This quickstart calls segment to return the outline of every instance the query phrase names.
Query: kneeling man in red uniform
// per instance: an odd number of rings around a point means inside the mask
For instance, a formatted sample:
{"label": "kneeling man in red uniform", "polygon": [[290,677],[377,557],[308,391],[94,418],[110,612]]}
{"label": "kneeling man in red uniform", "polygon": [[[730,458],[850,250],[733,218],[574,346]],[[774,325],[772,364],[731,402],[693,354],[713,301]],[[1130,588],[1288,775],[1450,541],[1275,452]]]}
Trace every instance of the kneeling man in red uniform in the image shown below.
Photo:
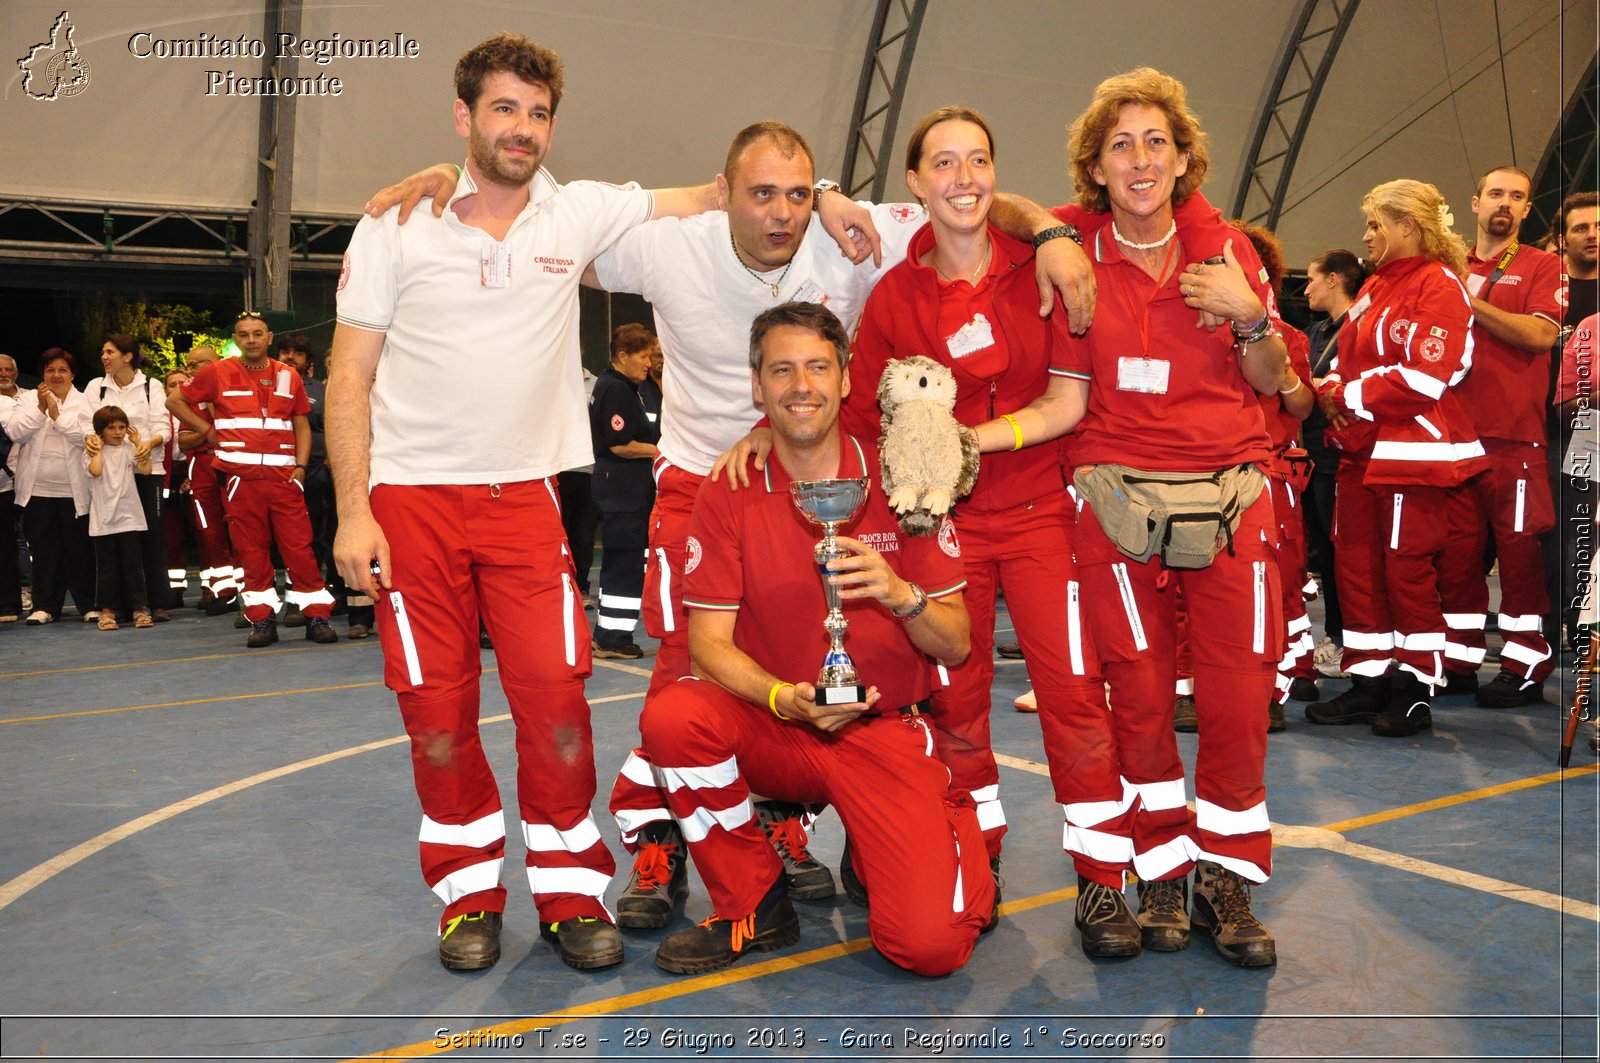
{"label": "kneeling man in red uniform", "polygon": [[[832,804],[848,830],[851,864],[870,897],[869,929],[874,946],[891,962],[925,976],[943,975],[963,965],[993,911],[994,884],[971,796],[954,790],[924,717],[934,659],[954,666],[970,651],[959,544],[948,520],[936,537],[903,536],[881,490],[876,447],[840,432],[836,417],[849,385],[843,369],[850,343],[837,317],[820,305],[788,302],[764,312],[752,324],[750,352],[755,404],[770,417],[775,443],[765,471],[752,469],[748,489],[735,490],[732,476],[702,485],[690,524],[685,592],[694,676],[675,681],[647,703],[640,724],[645,749],[715,907],[706,922],[666,937],[656,953],[656,965],[678,974],[726,967],[752,948],[771,950],[797,941],[799,924],[785,891],[784,868],[753,814],[751,792],[786,801]],[[811,553],[821,534],[790,502],[791,481],[837,478],[871,480],[866,505],[837,541],[850,555],[828,565],[848,624],[846,647],[867,687],[864,701],[840,706],[820,704],[813,678],[828,651],[823,588]]]}

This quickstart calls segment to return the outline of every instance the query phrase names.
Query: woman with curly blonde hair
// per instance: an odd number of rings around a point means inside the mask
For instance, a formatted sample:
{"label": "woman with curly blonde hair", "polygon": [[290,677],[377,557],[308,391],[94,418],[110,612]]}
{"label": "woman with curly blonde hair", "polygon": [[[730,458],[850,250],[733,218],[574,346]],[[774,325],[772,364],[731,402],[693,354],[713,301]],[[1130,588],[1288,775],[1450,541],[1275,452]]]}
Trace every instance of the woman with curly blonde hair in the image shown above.
{"label": "woman with curly blonde hair", "polygon": [[1342,452],[1336,483],[1336,570],[1345,627],[1342,667],[1353,678],[1350,691],[1307,707],[1307,719],[1320,724],[1370,723],[1373,734],[1404,738],[1431,727],[1431,691],[1444,682],[1445,625],[1435,568],[1445,542],[1448,492],[1485,469],[1488,461],[1469,416],[1451,391],[1471,369],[1473,314],[1463,278],[1466,262],[1464,241],[1452,231],[1450,210],[1435,186],[1409,179],[1377,185],[1363,200],[1368,258],[1377,268],[1350,309],[1338,340],[1338,360],[1321,387],[1320,402],[1330,424],[1325,438]]}

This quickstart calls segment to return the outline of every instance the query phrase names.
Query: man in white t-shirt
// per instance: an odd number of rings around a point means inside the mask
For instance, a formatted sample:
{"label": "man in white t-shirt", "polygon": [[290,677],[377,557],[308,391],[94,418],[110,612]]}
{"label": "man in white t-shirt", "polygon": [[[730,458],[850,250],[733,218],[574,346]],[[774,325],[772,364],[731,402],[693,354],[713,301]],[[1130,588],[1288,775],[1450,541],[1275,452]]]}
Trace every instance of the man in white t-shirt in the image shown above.
{"label": "man in white t-shirt", "polygon": [[588,811],[596,789],[590,719],[583,686],[591,666],[587,626],[561,521],[554,476],[592,461],[579,358],[577,285],[588,263],[623,232],[659,213],[708,209],[713,186],[660,192],[586,182],[559,185],[540,167],[555,128],[563,74],[557,54],[521,36],[501,33],[466,52],[456,66],[455,124],[470,146],[465,174],[442,217],[421,217],[402,230],[393,213],[358,224],[341,273],[325,429],[340,511],[334,558],[348,585],[376,597],[387,684],[396,691],[408,733],[423,820],[419,843],[425,879],[444,903],[438,955],[448,969],[482,969],[496,962],[506,892],[500,881],[505,839],[499,792],[478,737],[479,615],[493,638],[517,736],[519,801],[528,875],[543,935],[574,968],[602,968],[621,962],[623,948],[602,899],[615,864]]}

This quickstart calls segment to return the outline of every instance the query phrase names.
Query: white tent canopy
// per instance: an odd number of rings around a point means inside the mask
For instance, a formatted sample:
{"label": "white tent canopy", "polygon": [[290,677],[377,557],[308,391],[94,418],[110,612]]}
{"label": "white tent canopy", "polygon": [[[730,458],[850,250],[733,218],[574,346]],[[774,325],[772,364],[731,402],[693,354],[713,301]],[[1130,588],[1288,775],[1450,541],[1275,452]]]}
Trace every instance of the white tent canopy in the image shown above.
{"label": "white tent canopy", "polygon": [[[799,127],[812,142],[822,176],[838,176],[874,5],[858,0],[652,0],[347,4],[306,0],[302,39],[414,43],[415,58],[300,59],[298,77],[323,79],[320,93],[298,97],[293,194],[294,210],[353,214],[375,189],[429,162],[463,157],[451,120],[453,65],[461,51],[501,28],[526,33],[557,48],[567,64],[567,85],[550,165],[559,178],[590,177],[665,186],[705,181],[718,171],[732,133],[751,121],[774,117]],[[1373,184],[1402,175],[1432,181],[1445,191],[1463,228],[1474,180],[1482,170],[1507,161],[1535,170],[1569,97],[1595,51],[1596,9],[1591,0],[1365,0],[1356,16],[1309,127],[1278,228],[1292,264],[1360,236],[1359,199]],[[0,80],[0,195],[243,210],[254,197],[259,98],[226,91],[262,75],[260,59],[215,54],[264,37],[262,5],[219,1],[93,0],[67,12],[83,74],[74,94],[39,100],[24,89],[25,62],[62,16],[61,0],[7,0],[0,8],[0,35],[9,69]],[[994,0],[974,5],[932,0],[907,88],[886,198],[906,195],[898,173],[905,135],[923,112],[951,102],[977,107],[993,121],[1001,186],[1055,204],[1072,195],[1064,164],[1065,128],[1103,76],[1139,65],[1153,65],[1182,78],[1212,140],[1213,170],[1206,192],[1225,210],[1232,201],[1250,130],[1297,3],[1287,0],[1153,1],[1133,7],[1074,0]]]}

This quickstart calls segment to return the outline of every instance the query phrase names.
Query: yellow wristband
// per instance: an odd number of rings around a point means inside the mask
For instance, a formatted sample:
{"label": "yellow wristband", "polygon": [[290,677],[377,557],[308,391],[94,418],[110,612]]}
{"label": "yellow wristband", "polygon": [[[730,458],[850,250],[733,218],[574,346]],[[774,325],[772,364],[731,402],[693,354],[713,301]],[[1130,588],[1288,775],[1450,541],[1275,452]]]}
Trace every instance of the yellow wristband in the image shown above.
{"label": "yellow wristband", "polygon": [[1014,444],[1011,449],[1014,451],[1022,449],[1024,445],[1023,438],[1023,434],[1018,421],[1016,417],[1011,414],[1005,414],[1002,418],[1010,424],[1014,438]]}
{"label": "yellow wristband", "polygon": [[776,701],[779,691],[783,688],[788,687],[792,688],[794,684],[780,681],[775,683],[769,692],[768,700],[769,708],[774,716],[779,720],[787,722],[793,718],[784,715],[777,710]]}

